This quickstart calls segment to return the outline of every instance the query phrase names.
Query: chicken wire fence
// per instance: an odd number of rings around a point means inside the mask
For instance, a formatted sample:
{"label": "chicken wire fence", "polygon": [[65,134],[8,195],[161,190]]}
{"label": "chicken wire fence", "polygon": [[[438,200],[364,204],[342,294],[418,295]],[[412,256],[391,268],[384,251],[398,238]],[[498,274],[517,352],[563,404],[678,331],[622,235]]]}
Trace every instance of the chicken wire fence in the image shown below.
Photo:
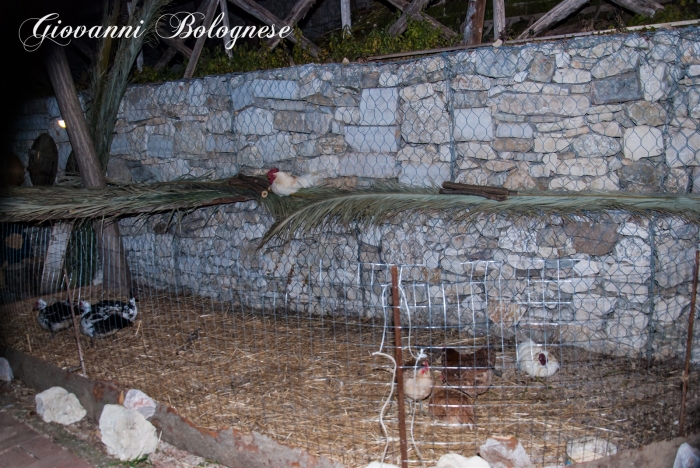
{"label": "chicken wire fence", "polygon": [[[70,371],[80,372],[79,358],[71,326],[52,334],[40,327],[34,307],[40,297],[50,304],[67,299],[66,277],[75,302],[137,299],[138,316],[111,335],[98,340],[79,334],[88,377],[113,380],[127,388],[139,388],[200,426],[215,429],[231,426],[268,435],[278,441],[355,467],[381,458],[387,444],[386,462],[400,460],[396,388],[392,387],[393,363],[382,353],[394,356],[391,262],[337,261],[331,254],[314,261],[290,257],[277,272],[249,268],[250,262],[264,265],[270,252],[236,260],[229,265],[197,264],[171,254],[185,246],[165,245],[164,237],[123,235],[121,241],[101,236],[88,224],[69,229],[59,223],[49,226],[3,225],[2,328],[2,343]],[[404,361],[425,353],[434,377],[433,396],[419,402],[408,400],[406,419],[410,466],[433,462],[448,451],[471,455],[492,434],[516,435],[537,467],[565,463],[567,442],[586,437],[623,449],[678,435],[681,393],[694,260],[678,252],[696,251],[698,230],[674,219],[652,219],[644,236],[636,232],[635,257],[576,255],[563,259],[515,258],[442,261],[439,268],[412,264],[397,265]],[[467,354],[486,350],[489,362],[467,371],[488,372],[477,379],[462,375],[457,381],[443,382],[452,364],[446,363],[446,348]],[[128,254],[131,284],[108,288],[108,276],[123,277],[103,270],[102,253],[122,249]],[[698,427],[698,368],[692,364],[685,414],[686,429]],[[538,363],[516,351],[532,339],[555,372],[534,377],[526,371]],[[481,229],[499,229],[509,233],[519,220],[493,219]],[[522,241],[546,243],[541,231],[529,230]],[[446,386],[459,391],[436,401]],[[295,241],[318,247],[318,237]],[[693,362],[697,362],[697,333],[693,334]],[[460,416],[451,420],[444,409],[453,407]],[[417,369],[405,361],[407,374]],[[601,242],[597,233],[587,241]],[[586,236],[585,229],[570,235]]]}

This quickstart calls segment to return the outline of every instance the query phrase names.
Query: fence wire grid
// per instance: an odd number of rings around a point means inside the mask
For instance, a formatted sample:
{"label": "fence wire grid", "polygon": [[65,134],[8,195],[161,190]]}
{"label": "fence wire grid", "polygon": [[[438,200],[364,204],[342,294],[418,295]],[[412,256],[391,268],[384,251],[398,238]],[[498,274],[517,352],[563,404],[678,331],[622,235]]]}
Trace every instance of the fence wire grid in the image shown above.
{"label": "fence wire grid", "polygon": [[[258,431],[280,442],[355,467],[381,458],[387,441],[378,418],[392,390],[392,363],[376,352],[394,353],[390,267],[398,264],[403,355],[408,359],[426,353],[435,382],[434,395],[408,407],[409,465],[431,464],[450,451],[472,456],[491,434],[516,435],[537,467],[566,463],[567,442],[589,436],[623,450],[678,435],[682,381],[699,227],[672,216],[611,211],[570,215],[494,214],[461,224],[432,211],[402,215],[376,227],[331,227],[255,250],[273,220],[255,201],[118,221],[122,238],[109,237],[97,223],[1,224],[1,343],[72,371],[79,363],[72,330],[51,334],[40,327],[34,302],[65,300],[67,285],[84,301],[137,298],[137,319],[107,338],[92,339],[80,334],[88,377],[114,380],[128,388],[139,388],[202,427]],[[108,177],[127,182],[167,181],[186,176],[264,174],[272,166],[295,173],[316,173],[335,187],[361,188],[383,179],[424,187],[447,181],[503,187],[513,190],[617,191],[624,193],[697,194],[700,166],[700,39],[697,27],[678,31],[577,38],[552,43],[471,50],[396,63],[310,66],[131,87],[123,100],[111,148]],[[46,131],[57,144],[58,176],[71,171],[67,133],[54,124],[60,115],[54,100],[30,103],[16,135],[16,152],[27,163],[32,140]],[[447,374],[445,347],[467,354],[485,350],[492,367],[476,366],[489,386],[459,381],[460,393],[447,399],[471,425],[458,424],[441,415],[435,398]],[[529,376],[516,350],[532,339],[559,368],[546,378]],[[685,419],[686,430],[698,428],[699,333],[694,331]],[[400,462],[396,389],[384,413],[389,445],[385,462]],[[126,257],[128,268],[112,260]]]}

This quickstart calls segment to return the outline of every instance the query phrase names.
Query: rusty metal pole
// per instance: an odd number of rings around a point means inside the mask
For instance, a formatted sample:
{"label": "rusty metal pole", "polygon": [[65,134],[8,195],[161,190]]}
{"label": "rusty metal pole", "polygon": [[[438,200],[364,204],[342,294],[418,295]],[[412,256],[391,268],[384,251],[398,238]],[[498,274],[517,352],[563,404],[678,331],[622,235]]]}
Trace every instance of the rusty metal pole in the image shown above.
{"label": "rusty metal pole", "polygon": [[392,302],[394,321],[395,343],[395,357],[397,364],[397,387],[399,432],[400,442],[401,464],[401,468],[408,468],[407,441],[406,433],[405,416],[404,390],[403,383],[403,364],[401,338],[400,305],[400,299],[398,285],[398,269],[396,265],[391,266],[392,296]]}
{"label": "rusty metal pole", "polygon": [[693,273],[693,277],[691,297],[688,325],[688,334],[686,346],[685,367],[682,379],[682,394],[680,414],[679,425],[679,436],[685,436],[684,424],[685,420],[685,411],[689,374],[690,362],[692,349],[693,331],[695,315],[698,283],[698,273],[700,261],[700,250],[696,249],[695,262]]}
{"label": "rusty metal pole", "polygon": [[77,348],[81,367],[82,371],[83,377],[87,377],[86,372],[82,350],[80,342],[79,333],[78,329],[79,325],[75,314],[74,305],[74,299],[73,294],[70,288],[69,277],[66,269],[64,268],[63,272],[64,274],[64,280],[66,284],[66,288],[72,316],[72,320]]}

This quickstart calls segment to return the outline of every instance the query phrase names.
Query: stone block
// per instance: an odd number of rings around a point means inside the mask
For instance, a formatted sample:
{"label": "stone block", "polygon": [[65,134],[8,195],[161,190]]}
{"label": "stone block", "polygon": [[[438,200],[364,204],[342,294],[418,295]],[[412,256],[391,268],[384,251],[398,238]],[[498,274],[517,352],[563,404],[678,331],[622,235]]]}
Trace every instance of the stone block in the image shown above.
{"label": "stone block", "polygon": [[520,115],[544,115],[573,116],[584,115],[590,106],[590,101],[588,97],[584,95],[569,95],[571,96],[518,93],[504,93],[501,98],[498,104],[498,108],[499,112]]}
{"label": "stone block", "polygon": [[263,98],[279,99],[296,100],[301,99],[300,94],[299,86],[296,81],[288,80],[271,80],[257,79],[252,81],[252,92],[253,96]]}
{"label": "stone block", "polygon": [[394,126],[389,127],[373,126],[346,126],[344,135],[346,143],[353,149],[358,152],[371,153],[380,153],[397,152],[399,148],[400,132],[399,128]]}
{"label": "stone block", "polygon": [[635,50],[631,50],[626,48],[622,48],[613,54],[598,61],[591,71],[592,76],[599,79],[622,74],[629,71],[636,71],[639,63],[639,52]]}
{"label": "stone block", "polygon": [[493,139],[493,126],[490,108],[486,108],[459,109],[455,109],[454,114],[455,123],[454,132],[454,139],[457,141],[468,141],[472,140],[485,141],[489,141]]}
{"label": "stone block", "polygon": [[153,399],[143,392],[137,389],[130,389],[125,396],[123,406],[128,409],[138,411],[146,419],[148,419],[154,415],[157,407],[156,403]]}
{"label": "stone block", "polygon": [[410,163],[402,163],[399,175],[399,182],[416,186],[439,186],[445,181],[451,179],[451,172],[450,165],[446,163],[420,164]]}
{"label": "stone block", "polygon": [[347,153],[338,157],[338,167],[337,172],[338,176],[353,176],[373,178],[389,178],[396,177],[398,172],[396,160],[396,156],[391,154],[371,153]]}
{"label": "stone block", "polygon": [[234,120],[234,127],[235,133],[250,135],[250,134],[261,135],[269,135],[275,133],[276,131],[274,127],[274,116],[273,112],[264,109],[254,108],[247,108],[239,113]]}
{"label": "stone block", "polygon": [[627,73],[622,75],[593,81],[591,90],[592,94],[592,102],[595,104],[601,104],[639,100],[643,99],[643,93],[636,73]]}
{"label": "stone block", "polygon": [[148,136],[148,140],[146,149],[148,157],[167,158],[172,158],[174,154],[174,145],[173,138],[168,136],[154,134]]}
{"label": "stone block", "polygon": [[577,156],[587,158],[601,157],[610,156],[618,153],[622,148],[619,140],[618,139],[590,133],[576,137],[571,144],[573,150]]}
{"label": "stone block", "polygon": [[138,412],[119,405],[108,404],[104,406],[99,422],[99,427],[102,441],[105,445],[108,453],[122,461],[129,461],[154,452],[158,444],[158,438],[155,427]]}
{"label": "stone block", "polygon": [[624,138],[624,154],[627,159],[638,160],[644,158],[656,156],[664,152],[664,144],[662,130],[649,126],[643,125],[629,128],[625,131]]}
{"label": "stone block", "polygon": [[506,122],[497,124],[496,137],[503,138],[522,138],[529,139],[533,138],[533,131],[532,126],[528,123],[504,123]]}
{"label": "stone block", "polygon": [[51,387],[35,396],[37,414],[47,423],[54,422],[64,425],[69,425],[82,419],[88,413],[81,405],[76,396],[61,387]]}
{"label": "stone block", "polygon": [[330,128],[330,124],[333,118],[332,114],[319,112],[310,112],[278,111],[274,117],[274,128],[281,131],[304,133],[315,133],[324,134],[329,132]]}
{"label": "stone block", "polygon": [[700,166],[700,133],[692,129],[683,128],[673,134],[665,154],[667,164],[671,167],[692,166]]}
{"label": "stone block", "polygon": [[379,125],[383,126],[394,125],[397,121],[398,97],[398,88],[372,88],[362,90],[359,107],[360,119],[360,125]]}

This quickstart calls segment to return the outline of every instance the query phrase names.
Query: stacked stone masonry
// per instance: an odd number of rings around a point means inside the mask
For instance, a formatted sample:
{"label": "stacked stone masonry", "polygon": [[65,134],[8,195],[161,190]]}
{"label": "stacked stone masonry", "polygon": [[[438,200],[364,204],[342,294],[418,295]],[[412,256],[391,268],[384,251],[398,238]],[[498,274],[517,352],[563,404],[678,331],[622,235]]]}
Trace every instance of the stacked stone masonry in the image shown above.
{"label": "stacked stone masonry", "polygon": [[[515,190],[543,190],[693,193],[700,185],[700,29],[583,38],[511,47],[473,49],[410,61],[379,64],[314,65],[131,87],[123,100],[112,145],[108,177],[135,182],[169,181],[181,176],[263,174],[272,166],[297,173],[320,172],[331,185],[360,188],[382,178],[422,187],[449,181],[506,187]],[[221,299],[231,299],[241,282],[261,297],[279,294],[270,287],[273,278],[282,278],[288,295],[314,312],[325,313],[324,300],[343,301],[345,311],[365,316],[367,299],[380,302],[381,291],[357,291],[342,286],[363,277],[361,262],[422,265],[405,280],[426,283],[425,294],[411,293],[415,304],[444,301],[449,324],[460,320],[457,304],[470,304],[469,328],[475,333],[510,333],[492,319],[499,306],[509,309],[510,325],[555,324],[561,340],[618,353],[651,352],[661,357],[682,356],[695,246],[698,240],[697,226],[661,216],[639,218],[620,212],[601,213],[591,218],[494,217],[458,224],[435,213],[406,216],[376,228],[334,229],[257,252],[258,242],[273,220],[253,202],[199,210],[170,225],[165,214],[144,221],[122,220],[122,231],[133,262],[140,271],[159,278],[160,286],[175,285]],[[54,125],[60,113],[54,98],[27,103],[25,116],[17,123],[16,152],[26,162],[31,141],[46,130],[57,141],[62,169],[71,150],[65,131]],[[299,272],[287,282],[293,264],[322,265],[327,286],[310,287]],[[550,279],[537,282],[528,271],[538,271]]]}

